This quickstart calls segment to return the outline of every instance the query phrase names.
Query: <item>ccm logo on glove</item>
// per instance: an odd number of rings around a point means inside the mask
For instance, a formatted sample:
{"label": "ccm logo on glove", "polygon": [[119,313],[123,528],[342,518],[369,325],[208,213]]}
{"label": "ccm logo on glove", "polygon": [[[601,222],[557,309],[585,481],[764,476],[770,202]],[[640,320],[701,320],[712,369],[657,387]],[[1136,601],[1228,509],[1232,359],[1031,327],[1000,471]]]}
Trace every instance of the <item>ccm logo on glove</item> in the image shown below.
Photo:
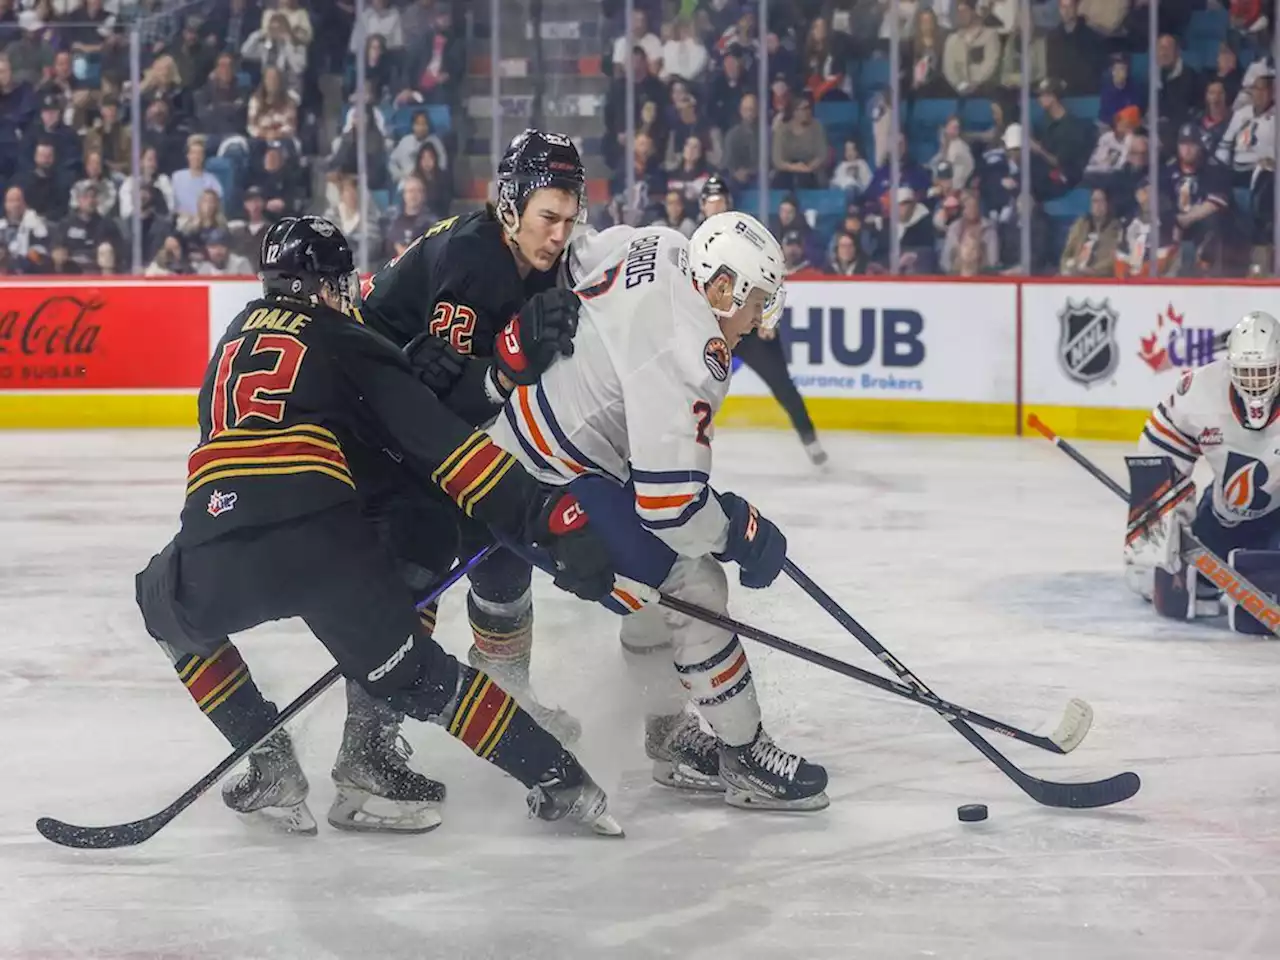
{"label": "ccm logo on glove", "polygon": [[502,331],[500,342],[500,352],[507,367],[514,372],[524,372],[528,365],[522,350],[518,317],[513,317]]}
{"label": "ccm logo on glove", "polygon": [[562,536],[571,531],[580,529],[586,525],[588,519],[586,512],[579,502],[571,496],[566,496],[554,509],[548,525],[550,532],[556,536]]}

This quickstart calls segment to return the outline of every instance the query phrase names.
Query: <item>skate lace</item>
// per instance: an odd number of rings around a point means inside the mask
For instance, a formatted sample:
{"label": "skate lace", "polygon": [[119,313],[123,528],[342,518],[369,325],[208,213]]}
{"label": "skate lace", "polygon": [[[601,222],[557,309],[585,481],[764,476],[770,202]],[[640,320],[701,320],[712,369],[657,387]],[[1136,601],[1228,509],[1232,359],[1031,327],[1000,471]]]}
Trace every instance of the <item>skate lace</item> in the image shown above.
{"label": "skate lace", "polygon": [[718,753],[719,743],[717,738],[705,732],[697,724],[692,723],[683,725],[677,729],[672,737],[671,744],[680,752],[686,751],[704,756]]}
{"label": "skate lace", "polygon": [[392,754],[400,767],[407,768],[408,761],[412,756],[414,751],[411,745],[403,735],[398,734],[390,745]]}
{"label": "skate lace", "polygon": [[752,757],[763,767],[770,772],[790,781],[794,778],[802,759],[799,755],[792,754],[776,746],[766,734],[761,733],[756,742],[752,745],[751,752]]}

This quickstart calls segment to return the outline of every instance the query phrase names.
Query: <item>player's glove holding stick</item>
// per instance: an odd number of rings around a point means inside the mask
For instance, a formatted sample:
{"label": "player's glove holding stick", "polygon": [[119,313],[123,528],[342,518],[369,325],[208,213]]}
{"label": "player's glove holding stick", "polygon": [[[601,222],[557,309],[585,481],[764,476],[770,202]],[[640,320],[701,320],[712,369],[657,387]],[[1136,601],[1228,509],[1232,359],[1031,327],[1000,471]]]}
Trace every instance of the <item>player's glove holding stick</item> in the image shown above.
{"label": "player's glove holding stick", "polygon": [[528,535],[530,541],[550,554],[556,568],[555,585],[586,600],[597,601],[609,595],[613,587],[616,570],[606,545],[590,526],[586,510],[572,494],[559,490],[551,492],[530,524]]}
{"label": "player's glove holding stick", "polygon": [[740,568],[739,581],[745,588],[758,589],[769,586],[778,576],[786,559],[787,539],[776,525],[761,515],[757,509],[744,499],[734,493],[715,493],[730,523],[726,546],[723,552],[714,555],[718,561],[739,563]]}
{"label": "player's glove holding stick", "polygon": [[556,288],[534,295],[500,333],[495,346],[495,361],[502,374],[517,385],[533,385],[558,355],[573,355],[573,338],[576,334],[581,304],[577,295],[571,290]]}

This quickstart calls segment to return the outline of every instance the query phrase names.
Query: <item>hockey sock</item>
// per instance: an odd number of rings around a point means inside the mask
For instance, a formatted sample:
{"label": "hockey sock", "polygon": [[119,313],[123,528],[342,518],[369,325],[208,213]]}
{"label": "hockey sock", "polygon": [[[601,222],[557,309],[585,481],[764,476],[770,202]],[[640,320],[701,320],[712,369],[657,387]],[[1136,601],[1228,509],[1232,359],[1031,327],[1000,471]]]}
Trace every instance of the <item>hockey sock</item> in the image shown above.
{"label": "hockey sock", "polygon": [[474,591],[468,593],[467,606],[476,649],[482,656],[496,663],[516,663],[529,660],[531,650],[533,613],[531,591],[526,589],[516,600],[508,602],[500,602],[477,597]]}
{"label": "hockey sock", "polygon": [[508,693],[483,672],[461,665],[457,703],[439,719],[450,734],[461,741],[478,756],[489,761],[528,787],[532,787],[543,773],[551,767],[564,752],[562,744],[537,724]]}
{"label": "hockey sock", "polygon": [[438,602],[434,602],[427,607],[419,611],[419,619],[423,630],[428,637],[433,637],[438,615]]}
{"label": "hockey sock", "polygon": [[670,630],[660,608],[648,607],[622,618],[620,642],[629,677],[641,693],[646,716],[668,716],[681,713],[688,699],[688,694],[682,687],[673,665],[673,647]]}
{"label": "hockey sock", "polygon": [[761,720],[759,705],[747,656],[736,636],[731,636],[728,643],[712,655],[696,662],[685,662],[700,649],[705,650],[705,645],[679,651],[675,666],[683,684],[689,691],[694,703],[720,739],[732,746],[744,745],[753,741]]}
{"label": "hockey sock", "polygon": [[177,674],[200,709],[213,723],[233,747],[239,747],[256,739],[260,732],[274,721],[277,713],[275,705],[264,699],[235,646],[228,640],[207,658],[170,651]]}

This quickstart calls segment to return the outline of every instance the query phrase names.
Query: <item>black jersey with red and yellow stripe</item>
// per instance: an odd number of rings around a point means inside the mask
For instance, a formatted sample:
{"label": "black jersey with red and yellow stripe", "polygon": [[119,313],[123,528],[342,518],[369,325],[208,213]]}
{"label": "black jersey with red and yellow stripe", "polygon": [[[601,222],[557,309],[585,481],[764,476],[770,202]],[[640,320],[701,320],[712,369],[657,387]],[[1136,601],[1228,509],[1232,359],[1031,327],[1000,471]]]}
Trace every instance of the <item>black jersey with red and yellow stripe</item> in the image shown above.
{"label": "black jersey with red and yellow stripe", "polygon": [[555,271],[532,271],[523,279],[492,205],[479,210],[439,221],[413,242],[404,253],[390,260],[364,285],[362,311],[369,326],[401,347],[425,330],[448,341],[462,356],[492,358],[497,335],[533,294],[555,286]]}
{"label": "black jersey with red and yellow stripe", "polygon": [[190,455],[180,543],[200,543],[237,530],[270,525],[325,510],[345,501],[364,499],[400,485],[435,488],[466,513],[503,534],[519,539],[539,494],[536,482],[507,454],[444,407],[418,379],[398,348],[360,322],[333,309],[282,299],[252,301],[230,325],[216,347],[199,394],[200,443]]}

